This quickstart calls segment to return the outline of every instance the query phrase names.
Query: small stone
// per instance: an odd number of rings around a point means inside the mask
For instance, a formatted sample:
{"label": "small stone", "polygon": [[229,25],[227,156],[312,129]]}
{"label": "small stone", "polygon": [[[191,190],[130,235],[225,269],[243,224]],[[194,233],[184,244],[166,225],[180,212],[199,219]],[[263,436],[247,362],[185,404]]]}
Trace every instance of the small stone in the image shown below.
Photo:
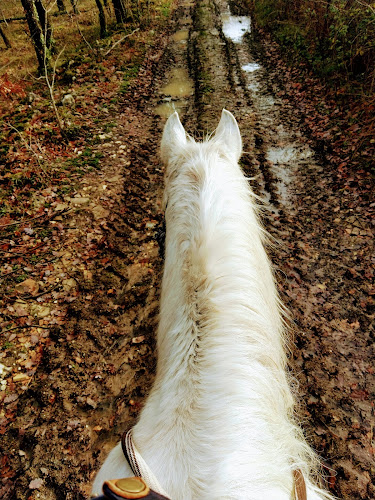
{"label": "small stone", "polygon": [[13,376],[13,381],[16,382],[22,382],[29,379],[29,376],[25,374],[20,373]]}
{"label": "small stone", "polygon": [[38,304],[34,304],[30,307],[30,311],[33,316],[41,319],[46,317],[50,315],[50,308],[46,306],[43,306]]}
{"label": "small stone", "polygon": [[98,206],[93,207],[92,211],[95,219],[97,220],[100,219],[106,218],[108,217],[110,213],[109,210],[106,209],[100,205],[96,205]]}
{"label": "small stone", "polygon": [[55,206],[55,210],[58,211],[63,211],[67,209],[68,207],[69,206],[63,203],[59,203]]}
{"label": "small stone", "polygon": [[43,484],[43,479],[39,478],[34,478],[29,484],[29,489],[40,489]]}
{"label": "small stone", "polygon": [[74,204],[79,205],[81,205],[89,203],[90,199],[91,198],[85,197],[77,197],[73,198],[69,198],[69,201]]}
{"label": "small stone", "polygon": [[11,403],[17,400],[18,399],[18,395],[16,394],[11,394],[7,396],[4,399],[4,403],[7,404]]}
{"label": "small stone", "polygon": [[95,409],[97,407],[97,403],[92,399],[93,398],[87,397],[86,401],[88,405]]}
{"label": "small stone", "polygon": [[75,279],[71,278],[62,281],[62,284],[64,291],[69,292],[74,289],[77,288],[77,283]]}
{"label": "small stone", "polygon": [[145,340],[145,336],[141,335],[143,336],[140,336],[132,338],[132,343],[134,344],[138,344],[144,341]]}
{"label": "small stone", "polygon": [[63,97],[61,102],[63,106],[70,107],[74,106],[75,102],[75,100],[72,94],[65,94]]}

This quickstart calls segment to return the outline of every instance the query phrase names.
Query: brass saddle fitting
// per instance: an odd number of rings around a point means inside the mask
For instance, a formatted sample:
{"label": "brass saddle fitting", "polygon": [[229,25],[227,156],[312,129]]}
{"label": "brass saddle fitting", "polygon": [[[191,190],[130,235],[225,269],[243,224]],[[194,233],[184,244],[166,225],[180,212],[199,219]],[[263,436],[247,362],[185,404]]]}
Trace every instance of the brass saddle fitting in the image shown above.
{"label": "brass saddle fitting", "polygon": [[130,478],[126,478],[114,480],[109,480],[104,483],[110,490],[114,494],[121,498],[128,499],[141,499],[147,496],[150,492],[149,488],[142,478],[138,477],[132,477]]}

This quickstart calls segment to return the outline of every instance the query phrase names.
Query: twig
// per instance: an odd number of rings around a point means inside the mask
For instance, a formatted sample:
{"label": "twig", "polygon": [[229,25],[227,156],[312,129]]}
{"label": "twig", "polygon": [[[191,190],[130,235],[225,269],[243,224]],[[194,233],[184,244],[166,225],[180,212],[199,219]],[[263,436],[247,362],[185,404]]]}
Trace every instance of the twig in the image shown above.
{"label": "twig", "polygon": [[113,44],[113,45],[104,55],[104,57],[108,55],[116,46],[122,42],[127,38],[134,34],[135,32],[139,31],[140,28],[137,28],[130,33],[126,35],[122,38]]}
{"label": "twig", "polygon": [[3,330],[0,334],[0,336],[10,331],[18,329],[35,328],[47,329],[49,330],[53,327],[51,326],[47,326],[49,327],[38,325],[18,325],[20,326],[13,327],[6,330]]}
{"label": "twig", "polygon": [[43,166],[40,160],[39,156],[23,137],[20,131],[9,122],[5,123],[12,129],[17,132],[21,140],[27,149],[32,152],[32,153],[35,157],[39,165],[44,172],[43,167]]}
{"label": "twig", "polygon": [[370,3],[366,3],[359,0],[356,0],[356,2],[360,4],[360,5],[369,9],[373,13],[375,13],[375,9]]}
{"label": "twig", "polygon": [[44,68],[45,74],[45,78],[49,92],[52,105],[61,133],[64,129],[64,124],[57,109],[56,102],[53,94],[55,82],[57,62],[65,49],[65,45],[56,58],[54,64],[52,76],[52,80],[51,81],[48,72],[46,52],[47,48],[45,46]]}
{"label": "twig", "polygon": [[49,293],[53,291],[61,285],[61,283],[58,283],[49,289],[44,291],[39,294],[32,296],[34,295],[29,295],[21,296],[19,297],[23,300],[29,300],[38,298]]}
{"label": "twig", "polygon": [[10,65],[12,62],[13,61],[8,61],[7,63],[0,68],[0,74],[4,74],[3,73],[6,67]]}
{"label": "twig", "polygon": [[10,257],[17,256],[23,256],[35,250],[44,246],[45,246],[45,243],[41,243],[31,248],[26,251],[21,253],[19,252],[12,252],[0,250],[0,252],[6,254]]}
{"label": "twig", "polygon": [[[44,214],[37,216],[25,220],[21,220],[6,224],[2,225],[0,225],[0,230],[13,225],[23,224],[36,220],[40,219],[46,215]],[[66,209],[59,211],[54,212],[46,218],[43,222],[44,223],[48,222],[58,215],[61,215],[69,211],[71,209],[66,208]]]}
{"label": "twig", "polygon": [[71,19],[74,19],[76,25],[79,33],[81,37],[88,47],[91,52],[95,54],[96,52],[95,50],[85,37],[79,25],[76,12],[72,14],[70,13],[68,14]]}

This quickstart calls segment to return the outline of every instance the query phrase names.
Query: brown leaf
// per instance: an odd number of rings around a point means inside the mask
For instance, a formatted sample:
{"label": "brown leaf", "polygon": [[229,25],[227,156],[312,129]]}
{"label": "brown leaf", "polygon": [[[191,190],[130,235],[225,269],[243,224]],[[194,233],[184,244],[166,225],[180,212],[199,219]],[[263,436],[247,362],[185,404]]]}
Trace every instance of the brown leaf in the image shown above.
{"label": "brown leaf", "polygon": [[132,338],[132,342],[133,344],[137,344],[143,342],[145,340],[145,336],[143,335],[141,336],[140,336]]}
{"label": "brown leaf", "polygon": [[30,278],[29,278],[24,281],[20,283],[15,286],[16,291],[21,294],[28,294],[33,296],[37,295],[37,294],[39,290],[39,284],[34,280]]}

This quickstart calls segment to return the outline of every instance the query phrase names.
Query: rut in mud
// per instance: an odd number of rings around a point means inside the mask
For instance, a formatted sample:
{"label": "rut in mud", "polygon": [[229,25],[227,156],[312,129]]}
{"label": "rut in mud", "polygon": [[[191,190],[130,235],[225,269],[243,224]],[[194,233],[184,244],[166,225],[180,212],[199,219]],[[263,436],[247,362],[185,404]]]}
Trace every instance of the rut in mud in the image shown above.
{"label": "rut in mud", "polygon": [[[149,55],[128,100],[123,101],[111,141],[97,147],[106,154],[102,172],[85,178],[76,199],[88,197],[92,204],[64,219],[67,228],[60,258],[78,285],[77,298],[70,306],[67,327],[52,331],[35,378],[18,403],[16,421],[4,441],[11,461],[7,464],[17,475],[3,485],[3,498],[87,499],[92,478],[112,446],[136,418],[152,382],[155,365],[155,340],[162,261],[158,240],[162,241],[163,219],[161,208],[163,173],[157,152],[165,117],[177,108],[187,130],[199,138],[216,126],[223,107],[229,109],[238,119],[245,146],[241,162],[264,206],[264,222],[276,244],[270,251],[275,262],[280,291],[295,323],[295,348],[292,361],[302,397],[301,414],[310,443],[326,460],[330,489],[341,498],[375,499],[373,426],[374,410],[371,398],[374,393],[374,338],[370,323],[372,311],[363,306],[371,291],[355,270],[358,259],[371,270],[371,231],[362,206],[369,200],[359,201],[341,185],[335,174],[299,128],[299,121],[292,104],[278,96],[277,76],[264,64],[247,14],[221,0],[180,0],[170,32]],[[75,267],[75,252],[87,257],[87,267]],[[36,478],[44,479],[40,487],[32,492],[28,484]],[[90,209],[100,203],[105,209],[101,212]]]}

